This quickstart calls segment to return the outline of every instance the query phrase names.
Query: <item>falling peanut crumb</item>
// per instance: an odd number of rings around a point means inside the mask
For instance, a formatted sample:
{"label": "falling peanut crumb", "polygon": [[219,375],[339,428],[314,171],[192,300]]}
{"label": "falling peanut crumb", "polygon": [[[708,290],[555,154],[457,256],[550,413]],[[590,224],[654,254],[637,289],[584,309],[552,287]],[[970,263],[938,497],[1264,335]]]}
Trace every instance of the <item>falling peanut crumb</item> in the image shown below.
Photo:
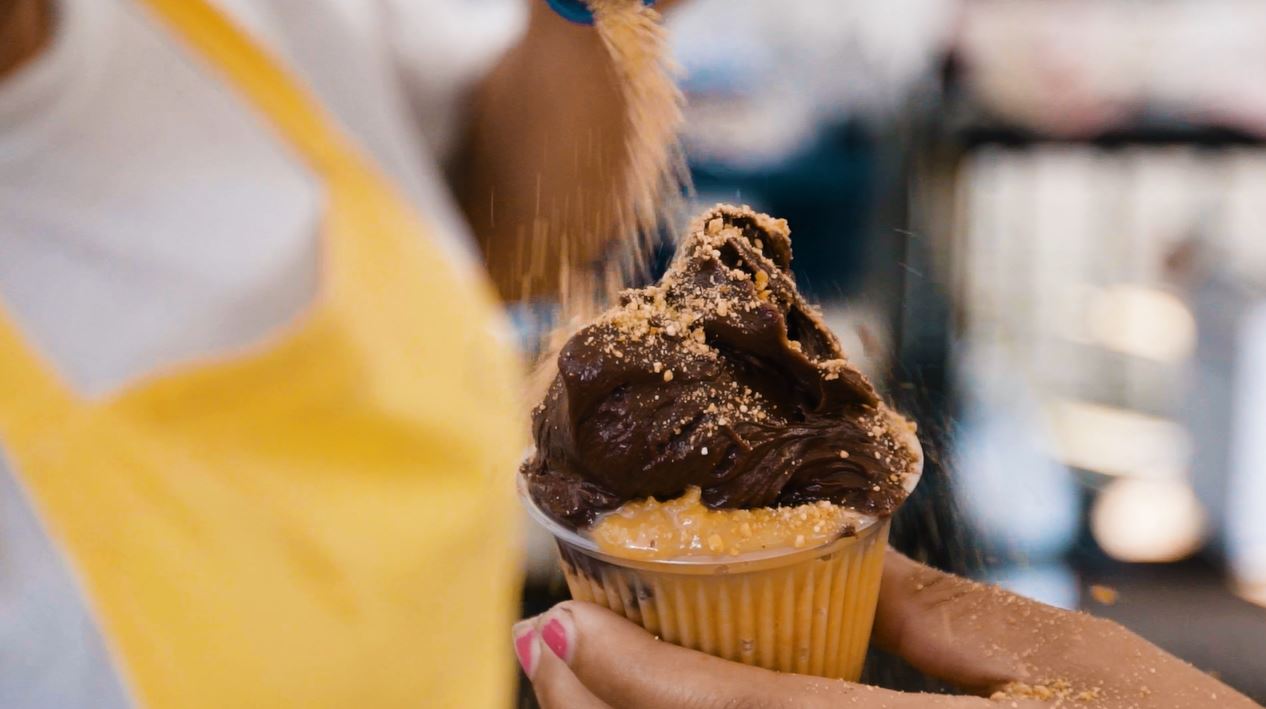
{"label": "falling peanut crumb", "polygon": [[1111,587],[1097,584],[1089,586],[1089,592],[1092,598],[1101,605],[1110,606],[1115,605],[1119,598],[1119,592]]}
{"label": "falling peanut crumb", "polygon": [[674,379],[674,375],[673,370],[669,369],[664,371],[663,376],[663,380],[666,382],[670,382]]}

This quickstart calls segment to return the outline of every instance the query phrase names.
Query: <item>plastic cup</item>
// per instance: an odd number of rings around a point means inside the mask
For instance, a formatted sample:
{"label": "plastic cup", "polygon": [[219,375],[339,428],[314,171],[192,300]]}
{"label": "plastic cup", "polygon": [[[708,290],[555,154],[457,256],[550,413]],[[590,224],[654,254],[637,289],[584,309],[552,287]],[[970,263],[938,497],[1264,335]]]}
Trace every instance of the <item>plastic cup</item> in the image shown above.
{"label": "plastic cup", "polygon": [[[856,681],[861,675],[876,610],[890,525],[889,518],[859,516],[854,533],[814,547],[769,549],[732,556],[691,556],[654,560],[623,558],[600,550],[593,540],[553,520],[532,501],[524,477],[518,476],[518,495],[531,516],[555,537],[563,572],[573,599],[599,604],[637,623],[663,640],[730,660],[774,670]],[[914,471],[903,479],[907,494],[913,493],[922,473],[923,455],[917,436],[911,428],[901,436],[915,456]]]}
{"label": "plastic cup", "polygon": [[602,605],[639,624],[661,639],[723,658],[781,671],[855,680],[861,675],[876,607],[889,528],[888,520],[871,519],[854,534],[812,548],[768,550],[735,556],[649,560],[621,558],[599,550],[595,542],[549,518],[534,504],[521,477],[519,492],[532,517],[554,535],[560,553],[561,566],[573,598]]}

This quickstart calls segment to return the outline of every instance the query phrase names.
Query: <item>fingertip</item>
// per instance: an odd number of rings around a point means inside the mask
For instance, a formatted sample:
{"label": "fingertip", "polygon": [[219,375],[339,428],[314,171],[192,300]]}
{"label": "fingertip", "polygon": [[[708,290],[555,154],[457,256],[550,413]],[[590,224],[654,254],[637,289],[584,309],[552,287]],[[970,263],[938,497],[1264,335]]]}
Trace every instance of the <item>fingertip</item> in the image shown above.
{"label": "fingertip", "polygon": [[535,619],[526,619],[515,624],[512,629],[512,638],[515,655],[525,675],[531,680],[534,676],[539,663],[540,655],[540,647],[539,636],[535,626]]}
{"label": "fingertip", "polygon": [[578,635],[572,609],[563,604],[559,604],[541,617],[537,626],[539,638],[544,645],[557,657],[569,666],[574,656],[578,640]]}
{"label": "fingertip", "polygon": [[[543,709],[612,709],[609,705],[597,698],[565,662],[554,653],[545,643],[537,630],[535,644],[539,654],[539,661],[531,680],[532,689],[537,699],[537,705]],[[543,625],[547,622],[546,613],[536,619],[539,625]]]}

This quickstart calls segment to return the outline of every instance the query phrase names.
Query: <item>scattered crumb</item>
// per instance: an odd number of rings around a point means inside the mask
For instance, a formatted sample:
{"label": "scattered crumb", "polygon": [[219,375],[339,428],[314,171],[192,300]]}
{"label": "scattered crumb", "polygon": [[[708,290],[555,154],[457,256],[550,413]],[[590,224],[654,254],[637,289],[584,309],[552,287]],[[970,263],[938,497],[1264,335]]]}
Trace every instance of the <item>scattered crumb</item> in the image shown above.
{"label": "scattered crumb", "polygon": [[708,546],[711,551],[718,552],[725,548],[724,542],[721,536],[717,533],[713,533],[708,538]]}
{"label": "scattered crumb", "polygon": [[1119,599],[1119,592],[1111,587],[1097,584],[1089,586],[1089,592],[1092,598],[1101,605],[1110,606],[1115,605]]}
{"label": "scattered crumb", "polygon": [[1056,678],[1033,683],[1011,682],[992,694],[990,698],[995,701],[1020,698],[1057,702],[1052,706],[1063,706],[1065,702],[1086,703],[1096,702],[1102,698],[1102,692],[1099,687],[1077,688],[1069,680]]}

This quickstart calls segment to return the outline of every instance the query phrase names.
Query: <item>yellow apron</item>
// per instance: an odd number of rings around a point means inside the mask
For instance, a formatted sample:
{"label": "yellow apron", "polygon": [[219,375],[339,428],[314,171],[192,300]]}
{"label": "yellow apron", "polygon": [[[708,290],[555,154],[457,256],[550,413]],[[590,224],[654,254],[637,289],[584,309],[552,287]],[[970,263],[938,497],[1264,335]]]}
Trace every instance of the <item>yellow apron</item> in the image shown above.
{"label": "yellow apron", "polygon": [[508,707],[512,678],[508,636],[518,585],[511,475],[523,443],[517,362],[500,335],[492,291],[477,277],[455,273],[409,208],[312,101],[263,51],[200,0],[145,0],[152,12],[259,111],[324,184],[328,210],[323,233],[323,285],[317,302],[294,327],[233,360],[178,368],[101,401],[78,398],[25,343],[11,320],[0,311],[0,442],[49,531],[68,555],[135,700],[154,707]]}

